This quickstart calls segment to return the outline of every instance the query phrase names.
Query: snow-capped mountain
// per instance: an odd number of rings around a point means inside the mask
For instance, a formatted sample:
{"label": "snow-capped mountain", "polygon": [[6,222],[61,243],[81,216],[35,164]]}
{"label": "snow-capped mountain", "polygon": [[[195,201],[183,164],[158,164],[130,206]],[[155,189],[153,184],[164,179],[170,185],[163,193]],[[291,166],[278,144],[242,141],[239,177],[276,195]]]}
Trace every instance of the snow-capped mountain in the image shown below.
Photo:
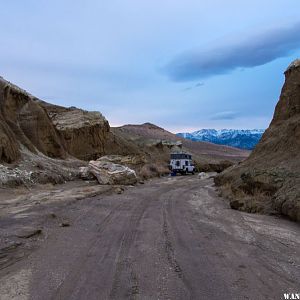
{"label": "snow-capped mountain", "polygon": [[239,148],[244,149],[252,150],[260,140],[265,130],[261,129],[246,130],[226,129],[217,130],[213,129],[203,129],[190,133],[178,133],[177,135],[181,137],[195,141],[204,141],[211,142],[217,144],[226,145]]}

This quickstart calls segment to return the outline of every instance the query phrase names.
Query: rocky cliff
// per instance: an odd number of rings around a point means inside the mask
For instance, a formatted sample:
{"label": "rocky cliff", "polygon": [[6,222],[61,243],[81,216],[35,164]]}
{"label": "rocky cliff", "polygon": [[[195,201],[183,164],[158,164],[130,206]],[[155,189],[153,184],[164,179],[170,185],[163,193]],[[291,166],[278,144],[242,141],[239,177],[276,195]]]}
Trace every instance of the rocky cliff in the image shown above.
{"label": "rocky cliff", "polygon": [[96,159],[105,154],[136,154],[139,152],[136,147],[115,135],[111,132],[109,123],[100,112],[89,112],[73,107],[67,108],[40,101],[38,102],[46,111],[61,139],[67,153],[79,159],[86,161]]}
{"label": "rocky cliff", "polygon": [[0,148],[0,161],[10,163],[15,161],[20,158],[20,145],[24,146],[33,153],[37,154],[39,152],[51,158],[59,158],[64,159],[71,156],[83,160],[91,160],[108,153],[121,152],[127,153],[137,151],[133,146],[128,144],[123,140],[113,135],[108,122],[99,112],[88,112],[74,107],[68,108],[50,104],[40,100],[0,77],[0,135],[1,139]]}
{"label": "rocky cliff", "polygon": [[27,148],[34,153],[40,152],[50,157],[65,158],[66,154],[56,130],[50,119],[45,111],[35,100],[32,96],[1,78],[0,81],[0,132],[1,141],[0,146],[0,160],[9,163],[16,161],[20,156],[20,144],[24,145]]}
{"label": "rocky cliff", "polygon": [[139,150],[135,145],[111,133],[108,121],[99,112],[89,112],[75,108],[66,108],[50,104],[42,101],[0,77],[0,164],[0,185],[4,183],[22,183],[25,179],[26,183],[35,182],[60,182],[72,179],[77,176],[78,166],[86,163],[82,162],[94,159],[106,154],[138,154]]}
{"label": "rocky cliff", "polygon": [[285,82],[269,128],[267,129],[259,143],[247,160],[237,166],[227,170],[216,178],[216,184],[222,186],[222,192],[230,198],[231,206],[237,209],[251,212],[274,213],[279,213],[285,215],[294,220],[300,221],[300,60],[295,60],[288,68],[285,73]]}

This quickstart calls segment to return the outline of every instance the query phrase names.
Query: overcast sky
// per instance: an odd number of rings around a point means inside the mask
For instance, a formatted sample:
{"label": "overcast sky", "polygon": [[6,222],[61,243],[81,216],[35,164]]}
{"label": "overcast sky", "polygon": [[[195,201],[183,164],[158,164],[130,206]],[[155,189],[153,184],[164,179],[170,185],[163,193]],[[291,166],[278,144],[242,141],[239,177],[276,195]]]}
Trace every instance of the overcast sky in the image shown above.
{"label": "overcast sky", "polygon": [[194,0],[57,0],[1,0],[0,19],[1,36],[0,53],[0,75],[46,101],[66,106],[75,106],[89,110],[101,111],[113,126],[131,123],[152,122],[174,132],[191,131],[203,128],[266,128],[270,122],[284,79],[283,73],[291,61],[300,56],[300,0],[294,0],[212,0],[208,1]]}

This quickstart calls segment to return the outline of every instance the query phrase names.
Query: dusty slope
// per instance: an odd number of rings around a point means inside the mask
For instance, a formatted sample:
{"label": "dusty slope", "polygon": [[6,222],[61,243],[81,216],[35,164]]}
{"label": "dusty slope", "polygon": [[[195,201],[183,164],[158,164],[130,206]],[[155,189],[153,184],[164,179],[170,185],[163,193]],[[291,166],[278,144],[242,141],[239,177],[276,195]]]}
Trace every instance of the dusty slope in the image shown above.
{"label": "dusty slope", "polygon": [[182,138],[157,126],[150,123],[146,123],[141,125],[127,125],[111,129],[118,135],[131,140],[142,145],[161,142],[166,148],[165,154],[168,160],[171,149],[166,146],[171,145],[181,145],[184,150],[190,152],[200,169],[207,171],[220,171],[229,165],[245,159],[249,155],[249,151],[242,150],[230,147],[217,145],[205,142],[196,142]]}
{"label": "dusty slope", "polygon": [[232,207],[247,211],[268,213],[275,212],[280,213],[289,217],[294,220],[300,221],[300,61],[298,60],[291,64],[285,73],[286,78],[279,101],[276,107],[272,122],[259,143],[248,159],[238,166],[226,171],[216,179],[216,183],[226,187],[227,193],[231,200]]}

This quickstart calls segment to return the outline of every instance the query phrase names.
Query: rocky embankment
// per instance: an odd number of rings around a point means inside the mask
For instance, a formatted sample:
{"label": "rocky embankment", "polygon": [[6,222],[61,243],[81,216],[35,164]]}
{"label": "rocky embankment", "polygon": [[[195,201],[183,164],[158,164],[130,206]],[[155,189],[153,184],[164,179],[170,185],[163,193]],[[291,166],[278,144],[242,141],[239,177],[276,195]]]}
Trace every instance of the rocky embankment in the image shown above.
{"label": "rocky embankment", "polygon": [[0,186],[51,182],[58,183],[79,178],[79,167],[86,165],[86,161],[98,158],[106,154],[121,154],[140,155],[139,149],[134,145],[111,133],[108,121],[99,112],[89,112],[75,108],[66,108],[50,104],[42,101],[0,77]]}
{"label": "rocky embankment", "polygon": [[236,166],[226,170],[215,179],[216,184],[221,186],[222,193],[230,199],[231,207],[237,209],[250,212],[272,213],[281,214],[286,216],[293,220],[300,221],[300,60],[295,60],[288,68],[285,73],[285,81],[278,104],[277,104],[273,118],[269,127],[264,134],[260,142],[251,154],[248,159]]}

